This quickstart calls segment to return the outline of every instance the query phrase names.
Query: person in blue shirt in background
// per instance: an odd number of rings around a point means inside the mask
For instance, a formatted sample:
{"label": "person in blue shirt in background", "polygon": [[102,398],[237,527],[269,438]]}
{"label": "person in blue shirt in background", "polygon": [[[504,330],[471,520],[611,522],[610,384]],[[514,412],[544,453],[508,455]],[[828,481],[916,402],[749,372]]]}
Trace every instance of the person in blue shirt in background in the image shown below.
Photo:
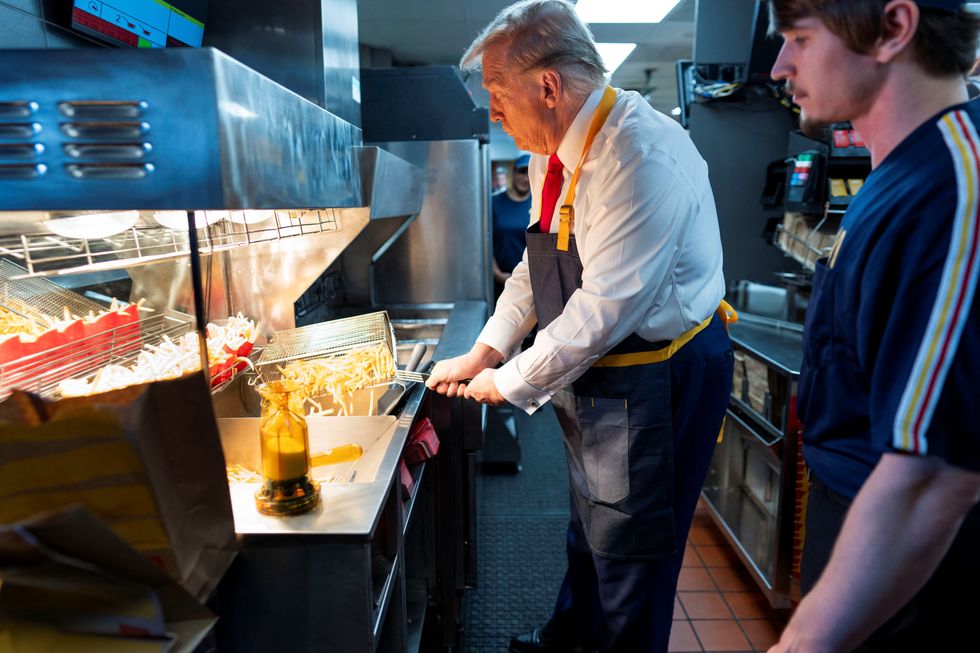
{"label": "person in blue shirt in background", "polygon": [[495,298],[499,296],[506,281],[510,276],[515,266],[521,261],[525,247],[525,232],[530,222],[531,196],[528,170],[530,156],[525,153],[520,155],[514,160],[508,183],[505,189],[493,195],[492,204],[493,268],[495,291]]}
{"label": "person in blue shirt in background", "polygon": [[976,391],[980,356],[980,304],[975,297],[980,268],[980,102],[969,102],[963,77],[972,66],[980,25],[961,0],[769,0],[775,28],[785,39],[771,75],[783,81],[801,109],[801,129],[849,119],[870,149],[873,170],[847,210],[830,257],[817,262],[804,333],[804,360],[798,398],[810,482],[801,578],[804,597],[772,653],[869,651],[889,653],[978,650],[974,625],[980,569],[980,394]]}

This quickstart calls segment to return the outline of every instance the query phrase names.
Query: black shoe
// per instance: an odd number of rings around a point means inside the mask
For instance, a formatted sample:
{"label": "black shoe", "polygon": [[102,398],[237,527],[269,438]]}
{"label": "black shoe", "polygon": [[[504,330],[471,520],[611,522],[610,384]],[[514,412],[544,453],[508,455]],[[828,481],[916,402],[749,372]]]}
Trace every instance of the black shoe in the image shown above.
{"label": "black shoe", "polygon": [[584,650],[550,635],[546,626],[537,628],[531,632],[515,636],[510,640],[509,653],[579,653]]}
{"label": "black shoe", "polygon": [[543,653],[552,649],[545,644],[542,636],[543,628],[536,628],[529,633],[521,634],[514,637],[510,640],[509,653],[533,653],[538,652]]}

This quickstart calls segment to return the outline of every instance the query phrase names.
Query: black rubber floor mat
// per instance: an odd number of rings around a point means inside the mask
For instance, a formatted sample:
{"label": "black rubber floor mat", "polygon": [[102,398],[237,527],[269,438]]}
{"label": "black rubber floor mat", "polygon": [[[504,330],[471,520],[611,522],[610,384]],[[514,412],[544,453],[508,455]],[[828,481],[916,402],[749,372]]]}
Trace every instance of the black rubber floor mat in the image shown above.
{"label": "black rubber floor mat", "polygon": [[517,427],[522,449],[522,471],[514,475],[482,475],[478,477],[478,570],[479,586],[465,595],[465,622],[460,651],[467,653],[506,653],[510,637],[541,625],[550,616],[565,569],[565,537],[568,519],[568,472],[561,432],[552,408],[546,406],[531,417],[516,410]]}

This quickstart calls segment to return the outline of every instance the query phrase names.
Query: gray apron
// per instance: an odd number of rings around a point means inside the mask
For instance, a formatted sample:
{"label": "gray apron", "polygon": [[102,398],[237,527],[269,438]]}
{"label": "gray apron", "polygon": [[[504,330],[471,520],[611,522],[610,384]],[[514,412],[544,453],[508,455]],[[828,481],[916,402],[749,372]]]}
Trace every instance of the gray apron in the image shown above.
{"label": "gray apron", "polygon": [[[592,367],[575,382],[551,398],[563,431],[569,468],[572,499],[591,549],[600,556],[617,559],[652,559],[676,553],[673,507],[674,469],[674,438],[672,420],[670,361],[625,367]],[[572,234],[567,251],[557,249],[557,234],[542,234],[536,222],[527,229],[527,258],[538,326],[541,330],[561,314],[571,295],[580,287],[583,269]],[[652,343],[632,334],[608,353],[617,354],[647,351],[668,346],[669,342]]]}

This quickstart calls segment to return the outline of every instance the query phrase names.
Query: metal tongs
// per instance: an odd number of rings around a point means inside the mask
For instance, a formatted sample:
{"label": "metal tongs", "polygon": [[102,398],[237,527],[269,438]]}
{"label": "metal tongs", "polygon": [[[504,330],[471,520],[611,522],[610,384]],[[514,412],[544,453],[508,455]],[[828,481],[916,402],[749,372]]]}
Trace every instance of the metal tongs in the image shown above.
{"label": "metal tongs", "polygon": [[429,373],[425,373],[416,371],[426,351],[426,344],[419,342],[414,347],[404,369],[396,370],[395,379],[399,381],[414,382],[423,382],[430,377]]}
{"label": "metal tongs", "polygon": [[[430,377],[430,373],[413,372],[402,370],[398,370],[396,374],[396,380],[399,380],[411,382],[424,382]],[[457,382],[463,384],[468,384],[472,382],[472,379],[462,379]]]}
{"label": "metal tongs", "polygon": [[396,373],[395,380],[409,382],[424,382],[429,378],[430,374],[420,372],[404,370],[397,370]]}

